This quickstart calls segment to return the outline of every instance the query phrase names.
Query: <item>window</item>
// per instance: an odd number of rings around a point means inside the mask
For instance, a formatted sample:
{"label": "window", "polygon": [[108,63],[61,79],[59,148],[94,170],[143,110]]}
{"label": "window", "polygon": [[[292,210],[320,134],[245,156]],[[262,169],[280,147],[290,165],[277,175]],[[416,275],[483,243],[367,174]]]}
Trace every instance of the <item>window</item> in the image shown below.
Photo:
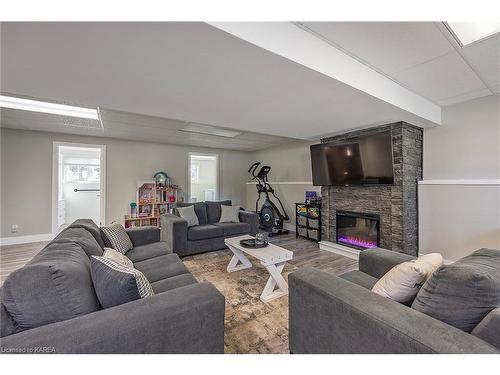
{"label": "window", "polygon": [[201,154],[189,153],[189,170],[190,174],[189,187],[189,198],[191,202],[195,202],[211,200],[218,200],[218,155],[210,154]]}

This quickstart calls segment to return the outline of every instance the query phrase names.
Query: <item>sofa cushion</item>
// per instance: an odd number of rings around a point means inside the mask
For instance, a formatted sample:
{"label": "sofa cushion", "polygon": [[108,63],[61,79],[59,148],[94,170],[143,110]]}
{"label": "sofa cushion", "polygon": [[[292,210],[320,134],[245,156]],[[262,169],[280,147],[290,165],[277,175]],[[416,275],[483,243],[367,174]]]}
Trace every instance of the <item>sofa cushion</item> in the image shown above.
{"label": "sofa cushion", "polygon": [[213,225],[223,228],[223,235],[226,236],[230,236],[241,235],[250,233],[251,228],[249,223],[242,222],[236,223],[229,222],[225,223],[218,223]]}
{"label": "sofa cushion", "polygon": [[198,221],[200,225],[208,224],[207,211],[205,202],[198,202],[196,203],[177,203],[176,206],[175,213],[178,217],[179,215],[177,208],[181,207],[180,208],[189,206],[193,205],[194,207],[195,212],[198,218]]}
{"label": "sofa cushion", "polygon": [[500,250],[482,249],[451,264],[443,266],[435,272],[431,276],[423,286],[412,304],[412,308],[467,332],[471,332],[476,325],[491,311],[500,305]]}
{"label": "sofa cushion", "polygon": [[89,258],[93,255],[99,256],[103,256],[103,249],[98,243],[90,232],[82,227],[69,227],[60,233],[52,242],[74,242],[80,246],[85,252]]}
{"label": "sofa cushion", "polygon": [[167,246],[166,242],[160,241],[162,242],[156,242],[149,244],[134,247],[133,249],[128,251],[126,255],[134,263],[164,255],[171,253]]}
{"label": "sofa cushion", "polygon": [[208,223],[210,224],[219,222],[221,215],[221,211],[220,206],[223,205],[231,206],[231,200],[226,200],[224,201],[206,201],[205,204],[206,204]]}
{"label": "sofa cushion", "polygon": [[208,224],[206,225],[201,225],[190,227],[188,228],[187,235],[188,240],[193,241],[201,240],[219,237],[223,236],[223,228],[215,225]]}
{"label": "sofa cushion", "polygon": [[378,279],[363,272],[356,270],[355,270],[343,274],[339,276],[341,278],[363,287],[367,289],[371,290],[376,283],[377,283]]}
{"label": "sofa cushion", "polygon": [[108,258],[93,256],[91,258],[91,273],[94,287],[102,307],[108,308],[130,302],[141,298],[145,298],[154,295],[153,289],[150,283],[141,271],[133,268],[121,265]]}
{"label": "sofa cushion", "polygon": [[4,337],[18,332],[23,331],[22,330],[5,308],[5,307],[2,302],[1,304],[0,302],[0,337]]}
{"label": "sofa cushion", "polygon": [[125,229],[121,224],[116,223],[109,226],[105,226],[101,227],[103,237],[106,247],[110,247],[124,254],[133,248],[132,242]]}
{"label": "sofa cushion", "polygon": [[490,312],[472,331],[472,335],[476,336],[494,346],[500,349],[500,306]]}
{"label": "sofa cushion", "polygon": [[68,228],[82,228],[88,231],[94,238],[101,248],[104,248],[105,244],[104,245],[104,241],[102,238],[100,228],[90,219],[78,219],[68,226]]}
{"label": "sofa cushion", "polygon": [[29,329],[87,314],[98,310],[100,305],[93,287],[90,271],[90,261],[87,255],[76,243],[69,242],[50,243],[26,265],[10,274],[2,288],[2,302],[9,313],[22,329]]}
{"label": "sofa cushion", "polygon": [[177,254],[170,254],[142,261],[134,264],[135,268],[143,273],[150,282],[155,282],[167,278],[189,272],[185,265],[181,261]]}
{"label": "sofa cushion", "polygon": [[188,285],[195,284],[198,282],[190,273],[183,274],[171,277],[152,283],[153,290],[157,294]]}

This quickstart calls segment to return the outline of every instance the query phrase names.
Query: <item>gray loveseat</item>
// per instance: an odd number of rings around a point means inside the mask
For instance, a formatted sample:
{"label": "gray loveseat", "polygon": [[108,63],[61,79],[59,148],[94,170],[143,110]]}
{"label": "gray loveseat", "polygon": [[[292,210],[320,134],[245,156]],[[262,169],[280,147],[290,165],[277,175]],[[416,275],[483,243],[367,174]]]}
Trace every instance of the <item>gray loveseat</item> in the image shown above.
{"label": "gray loveseat", "polygon": [[252,212],[241,210],[239,214],[240,223],[219,223],[221,212],[220,205],[232,205],[230,200],[223,201],[210,201],[194,203],[178,203],[177,206],[182,207],[193,205],[200,225],[188,227],[187,221],[181,218],[176,214],[166,214],[161,216],[161,239],[166,242],[169,249],[180,256],[184,256],[218,250],[226,248],[224,241],[225,238],[247,234],[254,235],[258,232],[259,220],[258,215]]}
{"label": "gray loveseat", "polygon": [[104,243],[98,227],[90,220],[77,220],[61,233],[27,264],[10,275],[1,288],[0,344],[2,353],[34,353],[38,352],[73,353],[224,353],[224,297],[211,283],[197,283],[176,254],[171,253],[164,242],[160,242],[160,230],[154,227],[133,228],[127,231],[135,248],[126,253],[136,268],[143,272],[151,284],[156,295],[103,310],[95,294],[90,273],[90,255],[103,255]]}
{"label": "gray loveseat", "polygon": [[[397,264],[413,259],[411,256],[383,249],[372,249],[361,251],[359,259],[359,271],[352,271],[338,277],[313,268],[304,268],[289,275],[289,346],[292,353],[303,354],[312,353],[500,353],[500,348],[496,348],[479,338],[411,308],[371,292],[372,288],[379,278]],[[500,327],[496,327],[495,332],[500,332]]]}

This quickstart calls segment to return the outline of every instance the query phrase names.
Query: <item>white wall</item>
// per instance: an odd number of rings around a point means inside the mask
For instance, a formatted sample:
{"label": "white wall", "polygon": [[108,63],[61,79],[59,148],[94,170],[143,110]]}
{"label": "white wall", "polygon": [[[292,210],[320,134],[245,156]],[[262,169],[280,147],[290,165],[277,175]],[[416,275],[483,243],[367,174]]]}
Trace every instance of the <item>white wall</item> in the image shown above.
{"label": "white wall", "polygon": [[[248,153],[195,147],[149,143],[51,133],[5,129],[1,129],[1,238],[51,233],[52,216],[52,149],[54,141],[93,144],[106,144],[107,153],[106,204],[106,222],[123,222],[123,217],[128,211],[130,202],[135,201],[136,183],[143,180],[151,180],[154,173],[158,171],[166,171],[172,178],[174,183],[179,185],[187,194],[188,170],[188,152],[195,152],[219,154],[220,172],[219,177],[220,199],[232,199],[235,205],[244,205],[246,198],[244,186],[248,178]],[[19,224],[19,233],[11,233],[11,224]]]}
{"label": "white wall", "polygon": [[[259,161],[264,165],[271,165],[271,171],[269,175],[269,180],[272,186],[275,190],[275,194],[280,198],[290,218],[289,225],[295,226],[295,202],[305,202],[305,191],[317,191],[319,195],[322,188],[312,185],[312,180],[310,154],[309,146],[318,142],[293,141],[283,145],[250,153],[250,164]],[[251,183],[246,186],[247,207],[254,210],[257,194],[255,183]],[[259,206],[265,200],[262,194]],[[278,202],[274,202],[279,206]]]}
{"label": "white wall", "polygon": [[500,249],[500,185],[475,185],[471,180],[469,185],[460,184],[460,180],[487,179],[500,180],[500,96],[491,96],[448,107],[443,108],[443,126],[424,130],[424,182],[430,180],[449,180],[446,185],[419,185],[419,245],[421,253],[440,252],[447,260],[456,260],[479,248],[486,247]]}

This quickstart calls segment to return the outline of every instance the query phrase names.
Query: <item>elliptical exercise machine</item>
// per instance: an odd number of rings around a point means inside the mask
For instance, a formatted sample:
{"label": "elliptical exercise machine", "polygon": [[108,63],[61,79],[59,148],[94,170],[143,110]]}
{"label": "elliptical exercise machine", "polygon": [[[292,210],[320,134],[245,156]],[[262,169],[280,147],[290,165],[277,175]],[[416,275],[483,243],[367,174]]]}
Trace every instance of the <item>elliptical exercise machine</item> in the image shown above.
{"label": "elliptical exercise machine", "polygon": [[[267,235],[272,236],[289,233],[289,231],[283,228],[283,220],[289,220],[289,218],[280,199],[275,195],[274,190],[268,182],[268,174],[271,170],[271,166],[262,166],[259,172],[256,175],[256,169],[260,166],[261,162],[257,162],[252,164],[248,171],[253,176],[252,180],[257,180],[256,189],[257,187],[258,196],[255,207],[255,211],[259,216],[261,229],[262,229],[270,234]],[[269,194],[271,194],[279,203],[281,207],[281,212],[278,208],[271,200]],[[265,199],[259,211],[258,206],[262,192],[265,194]]]}

